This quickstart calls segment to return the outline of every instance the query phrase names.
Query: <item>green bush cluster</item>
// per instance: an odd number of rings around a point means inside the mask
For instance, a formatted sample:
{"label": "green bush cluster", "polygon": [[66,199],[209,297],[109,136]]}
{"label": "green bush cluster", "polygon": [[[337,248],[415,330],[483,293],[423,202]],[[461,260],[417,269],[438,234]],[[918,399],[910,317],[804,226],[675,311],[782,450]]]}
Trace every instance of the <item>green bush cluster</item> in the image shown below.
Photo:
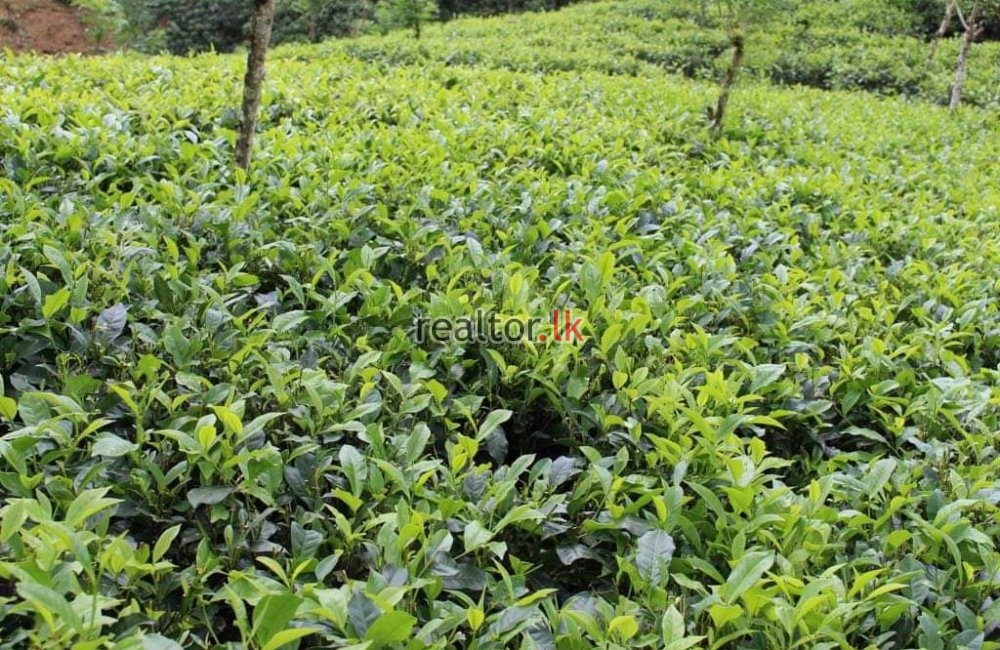
{"label": "green bush cluster", "polygon": [[[0,648],[94,648],[618,648],[1000,648],[1000,455],[1000,317],[995,269],[1000,262],[1000,125],[995,110],[967,107],[953,115],[925,101],[743,82],[720,138],[711,137],[703,110],[716,96],[715,84],[675,76],[633,54],[675,31],[675,18],[637,18],[654,4],[630,0],[572,8],[557,15],[454,21],[417,42],[405,35],[278,49],[271,58],[254,166],[247,174],[232,165],[243,57],[3,57],[0,83]],[[413,317],[460,317],[482,309],[510,318],[544,315],[558,306],[585,317],[583,344],[416,344]],[[990,78],[977,50],[976,79]]]}

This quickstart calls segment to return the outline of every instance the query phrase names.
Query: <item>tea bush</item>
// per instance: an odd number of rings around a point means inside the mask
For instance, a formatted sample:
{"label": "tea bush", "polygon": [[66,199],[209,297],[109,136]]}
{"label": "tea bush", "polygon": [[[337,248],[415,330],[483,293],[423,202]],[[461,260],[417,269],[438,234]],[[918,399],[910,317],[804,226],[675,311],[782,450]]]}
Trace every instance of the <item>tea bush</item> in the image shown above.
{"label": "tea bush", "polygon": [[[0,647],[166,648],[420,647],[661,648],[995,648],[1000,646],[1000,459],[1000,316],[996,270],[1000,258],[1000,122],[995,111],[965,106],[954,116],[928,102],[743,82],[721,138],[711,138],[703,110],[715,98],[715,85],[672,75],[632,55],[671,30],[669,19],[634,18],[650,5],[634,0],[574,8],[549,18],[460,21],[433,29],[419,45],[400,35],[277,50],[272,58],[254,167],[246,174],[231,165],[242,57],[5,57],[0,74],[0,491]],[[414,316],[465,316],[480,308],[511,317],[541,315],[565,306],[585,317],[583,344],[417,344]]]}

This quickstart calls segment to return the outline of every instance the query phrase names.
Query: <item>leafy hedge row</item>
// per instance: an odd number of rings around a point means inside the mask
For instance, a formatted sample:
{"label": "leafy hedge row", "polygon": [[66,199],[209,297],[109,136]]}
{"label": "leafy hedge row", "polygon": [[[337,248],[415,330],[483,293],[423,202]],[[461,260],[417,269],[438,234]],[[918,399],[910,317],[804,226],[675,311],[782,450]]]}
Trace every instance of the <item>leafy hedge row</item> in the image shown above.
{"label": "leafy hedge row", "polygon": [[[939,26],[942,8],[937,0],[839,0],[835,3],[815,0],[780,0],[780,6],[787,8],[785,23],[795,26],[757,44],[762,51],[777,53],[790,43],[797,52],[812,53],[810,39],[800,42],[800,35],[817,29],[825,40],[834,35],[841,43],[865,50],[878,49],[893,50],[900,37],[922,42]],[[142,34],[163,28],[164,38],[148,39],[148,47],[165,47],[176,55],[208,50],[227,52],[242,44],[252,4],[242,0],[119,0],[132,23],[131,32],[140,47],[144,42]],[[279,43],[355,35],[369,28],[376,16],[377,0],[325,0],[316,16],[309,15],[305,1],[283,0],[278,3],[273,42]],[[719,29],[704,31],[705,21],[710,27],[719,20],[713,4],[695,0],[681,0],[670,2],[629,3],[627,11],[631,16],[657,20],[659,27],[678,34],[668,40],[685,41],[692,47],[667,53],[674,65],[688,73],[713,67],[704,52],[692,50],[707,40],[721,48],[725,41]],[[526,11],[539,12],[558,9],[571,4],[571,0],[442,0],[438,5],[441,19],[448,20],[463,15],[491,15]],[[983,19],[985,40],[1000,38],[1000,13],[987,12]],[[918,78],[922,61],[908,58],[892,66],[902,72],[903,64],[916,68],[912,78]],[[763,61],[756,67],[775,67],[773,60]],[[817,65],[830,77],[830,63]],[[960,29],[957,18],[952,25],[951,35]],[[835,53],[839,56],[855,54],[849,51]],[[794,72],[787,79],[796,84]],[[531,23],[535,16],[527,16],[524,21]],[[870,42],[865,35],[879,36]],[[778,77],[783,64],[777,63]],[[678,23],[659,22],[673,19]],[[702,14],[702,4],[709,10]]]}
{"label": "leafy hedge row", "polygon": [[[542,71],[591,69],[613,74],[637,75],[652,67],[701,79],[720,79],[730,61],[729,41],[723,28],[698,25],[696,3],[663,3],[649,0],[584,5],[570,12],[520,16],[501,23],[466,21],[459,31],[446,24],[430,28],[418,44],[402,33],[385,38],[365,38],[325,44],[324,49],[299,53],[289,49],[291,56],[311,57],[343,52],[367,62],[390,65],[410,65],[436,61],[456,65],[502,67],[524,71]],[[943,42],[934,61],[928,63],[928,45],[922,38],[892,36],[862,31],[853,24],[833,25],[802,20],[816,12],[814,3],[805,3],[798,13],[779,17],[750,31],[743,74],[783,85],[806,85],[825,89],[869,91],[889,95],[900,95],[947,104],[958,54],[957,38]],[[1000,43],[980,43],[973,47],[965,96],[966,102],[983,107],[1000,107],[1000,87],[996,82],[1000,61]],[[852,16],[850,4],[835,16]]]}
{"label": "leafy hedge row", "polygon": [[[133,26],[133,32],[140,34],[160,29],[164,31],[162,46],[176,55],[209,50],[228,52],[243,44],[252,6],[248,0],[120,0],[128,7],[128,14],[137,24]],[[312,16],[301,2],[284,0],[278,1],[272,42],[307,41],[311,38],[342,37],[356,34],[373,21],[377,2],[370,0],[329,0],[324,2],[316,15]],[[570,0],[446,0],[439,4],[441,18],[448,19],[461,15],[486,15],[523,11],[541,11],[560,8]]]}
{"label": "leafy hedge row", "polygon": [[[440,41],[429,40],[418,66],[373,66],[328,46],[284,48],[271,63],[256,164],[247,177],[231,165],[240,57],[5,58],[0,73],[0,607],[0,647],[238,648],[362,647],[996,648],[1000,613],[998,408],[1000,323],[995,269],[1000,261],[1000,125],[994,112],[968,109],[953,117],[931,105],[801,89],[741,86],[722,139],[709,138],[702,110],[716,88],[637,65],[638,77],[603,74],[620,50],[577,55],[575,35],[638,4],[577,8],[530,31],[522,19],[456,22],[449,27],[479,68],[439,62]],[[586,314],[583,345],[416,345],[413,315],[457,316],[492,308],[507,316],[545,314],[555,304]],[[352,41],[344,50],[392,51],[402,39]],[[549,74],[505,70],[511,61]]]}

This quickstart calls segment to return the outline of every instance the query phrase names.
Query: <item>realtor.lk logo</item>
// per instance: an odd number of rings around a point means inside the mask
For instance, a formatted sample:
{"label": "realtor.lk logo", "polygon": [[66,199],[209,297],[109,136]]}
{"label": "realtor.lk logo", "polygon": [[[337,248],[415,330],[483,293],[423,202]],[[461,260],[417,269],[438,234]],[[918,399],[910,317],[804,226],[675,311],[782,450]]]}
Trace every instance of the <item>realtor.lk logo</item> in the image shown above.
{"label": "realtor.lk logo", "polygon": [[463,343],[482,343],[499,344],[525,341],[536,342],[574,342],[584,340],[580,329],[584,321],[582,317],[574,318],[571,309],[553,309],[550,320],[539,317],[506,317],[491,311],[477,309],[474,315],[454,318],[417,316],[414,320],[416,342],[421,343],[428,341],[438,343],[456,342]]}

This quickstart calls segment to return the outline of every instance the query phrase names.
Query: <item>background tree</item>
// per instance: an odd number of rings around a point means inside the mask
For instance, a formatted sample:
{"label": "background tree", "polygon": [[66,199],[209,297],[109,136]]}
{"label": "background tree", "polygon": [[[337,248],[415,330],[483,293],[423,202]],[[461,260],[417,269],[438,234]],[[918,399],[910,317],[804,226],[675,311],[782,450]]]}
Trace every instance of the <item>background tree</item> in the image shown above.
{"label": "background tree", "polygon": [[304,17],[307,25],[307,37],[310,42],[318,42],[319,38],[319,24],[322,11],[327,3],[326,0],[296,0],[295,5]]}
{"label": "background tree", "polygon": [[385,30],[396,28],[412,29],[415,38],[420,39],[421,29],[423,25],[436,19],[438,12],[437,4],[432,0],[381,0],[376,9],[376,22]]}
{"label": "background tree", "polygon": [[80,15],[89,35],[97,45],[127,48],[135,47],[148,51],[162,49],[164,43],[162,30],[157,29],[155,25],[149,25],[144,0],[72,0],[72,5],[81,9]]}
{"label": "background tree", "polygon": [[250,162],[252,146],[257,120],[265,71],[266,55],[272,31],[276,0],[255,0],[254,12],[251,21],[249,47],[242,105],[240,129],[236,150],[236,165],[247,170]]}
{"label": "background tree", "polygon": [[128,25],[121,6],[114,0],[73,0],[73,5],[84,10],[81,14],[82,21],[86,28],[88,35],[98,44],[107,44],[118,45]]}

